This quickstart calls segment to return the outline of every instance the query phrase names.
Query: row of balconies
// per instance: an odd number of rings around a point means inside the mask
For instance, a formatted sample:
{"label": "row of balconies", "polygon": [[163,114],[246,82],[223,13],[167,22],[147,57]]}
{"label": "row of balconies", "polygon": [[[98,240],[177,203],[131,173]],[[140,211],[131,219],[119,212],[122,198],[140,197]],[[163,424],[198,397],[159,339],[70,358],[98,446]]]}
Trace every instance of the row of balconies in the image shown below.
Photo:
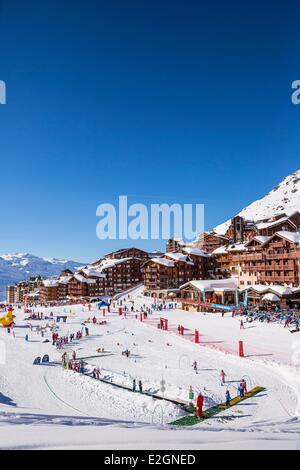
{"label": "row of balconies", "polygon": [[295,271],[295,268],[293,264],[292,265],[288,264],[289,265],[279,264],[281,265],[276,264],[272,264],[270,265],[266,265],[248,266],[246,265],[242,266],[241,270],[244,271],[254,272],[267,271],[274,271],[278,270]]}
{"label": "row of balconies", "polygon": [[292,283],[296,285],[299,285],[299,280],[298,276],[282,275],[278,275],[274,274],[270,275],[261,274],[258,279],[262,282],[267,282],[286,283]]}

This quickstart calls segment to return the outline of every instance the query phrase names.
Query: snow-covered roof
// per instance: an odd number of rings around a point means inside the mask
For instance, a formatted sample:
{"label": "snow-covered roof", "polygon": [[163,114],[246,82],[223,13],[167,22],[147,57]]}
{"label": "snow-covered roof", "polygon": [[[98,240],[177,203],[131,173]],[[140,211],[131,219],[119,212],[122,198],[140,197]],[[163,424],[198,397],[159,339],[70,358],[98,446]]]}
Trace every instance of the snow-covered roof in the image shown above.
{"label": "snow-covered roof", "polygon": [[83,273],[87,276],[97,277],[99,278],[103,278],[106,276],[103,273],[93,267],[86,267],[86,268],[79,270],[78,273]]}
{"label": "snow-covered roof", "polygon": [[183,252],[188,254],[189,255],[197,256],[202,257],[209,257],[210,255],[204,251],[198,248],[189,247],[185,247],[181,249]]}
{"label": "snow-covered roof", "polygon": [[227,248],[228,251],[245,251],[246,249],[246,243],[241,243],[239,244],[230,244]]}
{"label": "snow-covered roof", "polygon": [[289,217],[287,216],[283,217],[279,218],[281,219],[266,222],[258,223],[257,225],[257,229],[260,230],[268,228],[271,228],[283,223],[287,221],[289,221]]}
{"label": "snow-covered roof", "polygon": [[191,281],[181,286],[180,289],[182,289],[189,286],[193,286],[194,287],[202,292],[211,291],[221,291],[226,289],[228,291],[236,290],[238,287],[238,280],[235,278],[228,278],[230,279],[212,280],[199,280]]}
{"label": "snow-covered roof", "polygon": [[175,262],[171,260],[164,258],[154,258],[150,260],[150,261],[163,266],[170,267],[175,267]]}
{"label": "snow-covered roof", "polygon": [[59,284],[65,284],[69,283],[69,282],[72,278],[74,276],[61,276],[59,279]]}
{"label": "snow-covered roof", "polygon": [[96,282],[96,280],[95,279],[91,279],[85,278],[85,277],[81,275],[76,273],[73,277],[78,281],[82,283],[91,284],[95,284]]}
{"label": "snow-covered roof", "polygon": [[58,279],[46,279],[48,280],[44,280],[42,284],[43,284],[44,287],[58,287],[59,283]]}
{"label": "snow-covered roof", "polygon": [[188,256],[181,253],[169,252],[170,253],[166,253],[165,256],[172,259],[176,261],[183,262],[191,265],[195,264],[188,258]]}
{"label": "snow-covered roof", "polygon": [[222,246],[214,250],[213,253],[215,255],[220,254],[224,254],[230,252],[235,252],[246,251],[247,247],[247,243],[242,243],[238,244],[231,244],[227,246]]}
{"label": "snow-covered roof", "polygon": [[280,299],[277,295],[270,293],[268,293],[264,295],[263,300],[274,302],[279,302],[280,300]]}
{"label": "snow-covered roof", "polygon": [[257,236],[253,237],[247,244],[246,242],[246,247],[248,247],[250,243],[254,240],[261,244],[263,244],[267,242],[271,237],[267,236]]}
{"label": "snow-covered roof", "polygon": [[106,259],[102,260],[100,264],[97,267],[96,265],[97,272],[102,273],[104,270],[112,268],[116,266],[127,262],[133,259],[138,259],[140,258],[129,257],[128,258],[114,259]]}
{"label": "snow-covered roof", "polygon": [[219,247],[212,252],[213,255],[222,254],[228,253],[227,252],[227,247],[225,246],[221,246]]}
{"label": "snow-covered roof", "polygon": [[270,286],[258,284],[260,285],[252,285],[242,289],[242,291],[251,290],[255,291],[259,294],[266,293],[272,293],[281,297],[283,296],[290,295],[293,293],[292,289],[288,287],[279,285],[268,285]]}
{"label": "snow-covered roof", "polygon": [[278,231],[277,234],[278,235],[290,241],[299,245],[300,245],[300,233],[298,232]]}

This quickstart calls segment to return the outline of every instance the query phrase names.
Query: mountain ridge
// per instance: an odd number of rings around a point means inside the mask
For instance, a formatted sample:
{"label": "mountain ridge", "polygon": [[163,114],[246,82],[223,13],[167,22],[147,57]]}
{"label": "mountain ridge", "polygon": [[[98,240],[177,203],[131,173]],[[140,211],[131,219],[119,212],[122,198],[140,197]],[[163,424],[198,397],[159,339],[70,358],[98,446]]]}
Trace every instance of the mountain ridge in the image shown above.
{"label": "mountain ridge", "polygon": [[73,271],[84,264],[84,263],[71,260],[62,260],[55,258],[46,258],[37,256],[27,253],[7,253],[0,255],[0,300],[5,300],[5,290],[7,285],[13,285],[19,282],[36,276],[49,277],[57,275],[62,271],[66,269],[69,269]]}
{"label": "mountain ridge", "polygon": [[[300,210],[300,170],[299,170],[287,176],[265,196],[253,202],[240,211],[237,215],[244,217],[245,219],[257,222],[264,219],[270,218],[275,215],[285,213],[288,215]],[[212,230],[219,235],[224,235],[232,222],[229,220],[217,226]]]}

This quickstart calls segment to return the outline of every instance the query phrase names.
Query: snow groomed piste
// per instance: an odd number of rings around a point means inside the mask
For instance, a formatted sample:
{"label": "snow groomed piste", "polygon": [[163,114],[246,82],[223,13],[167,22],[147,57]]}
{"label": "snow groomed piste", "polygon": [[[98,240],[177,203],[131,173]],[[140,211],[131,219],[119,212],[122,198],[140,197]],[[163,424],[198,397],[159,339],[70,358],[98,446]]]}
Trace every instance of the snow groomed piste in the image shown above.
{"label": "snow groomed piste", "polygon": [[[298,421],[296,412],[297,398],[294,369],[291,364],[290,335],[284,325],[253,322],[240,331],[240,319],[227,315],[183,312],[177,308],[167,305],[145,316],[139,314],[152,308],[153,299],[146,299],[138,288],[129,298],[125,296],[104,312],[94,305],[45,308],[37,307],[42,316],[28,320],[28,312],[17,309],[15,323],[9,334],[7,329],[0,329],[0,340],[6,345],[7,363],[2,366],[0,381],[0,448],[4,447],[8,434],[15,445],[30,438],[28,422],[46,423],[47,438],[42,445],[61,445],[58,436],[65,442],[78,442],[79,436],[97,436],[97,446],[104,446],[110,437],[114,443],[117,432],[125,429],[132,446],[144,436],[143,442],[153,443],[156,438],[167,447],[178,439],[176,429],[180,430],[180,447],[191,448],[190,432],[196,433],[192,441],[198,446],[200,441],[215,442],[219,433],[210,432],[222,430],[222,437],[228,433],[228,442],[236,442],[236,436],[243,441],[247,435],[255,436],[254,430],[260,430],[259,443],[263,433],[268,444],[284,432],[286,442],[294,442],[290,423],[297,431]],[[62,354],[67,353],[71,359],[76,350],[76,360],[84,362],[85,370],[77,371],[62,367]],[[196,398],[200,392],[204,397],[203,418],[195,417],[195,400],[190,407],[189,389],[191,385]],[[51,340],[51,333],[58,332],[60,338],[81,331],[81,336],[57,349]],[[241,379],[246,379],[249,390],[244,399],[236,398]],[[244,341],[247,357],[238,357],[238,341]],[[133,378],[143,383],[142,392],[132,389]],[[229,407],[224,405],[226,389],[230,391],[232,399]],[[26,432],[20,427],[10,427],[10,423],[27,422]],[[100,380],[93,377],[93,369],[101,367]],[[56,323],[57,317],[67,314],[67,322]],[[61,423],[74,423],[60,434]],[[220,370],[225,369],[226,381],[221,384]],[[30,444],[36,443],[36,427],[30,439]],[[40,365],[32,365],[36,357],[41,358]],[[193,360],[198,362],[197,372],[192,368]],[[195,330],[199,331],[199,343],[195,339]],[[49,362],[43,363],[43,357],[51,358]],[[122,353],[127,350],[131,353],[128,357]],[[90,319],[95,316],[96,324]],[[89,334],[84,334],[87,326]],[[255,387],[258,383],[265,387]],[[130,310],[134,302],[134,311]],[[84,426],[80,432],[78,426]]]}

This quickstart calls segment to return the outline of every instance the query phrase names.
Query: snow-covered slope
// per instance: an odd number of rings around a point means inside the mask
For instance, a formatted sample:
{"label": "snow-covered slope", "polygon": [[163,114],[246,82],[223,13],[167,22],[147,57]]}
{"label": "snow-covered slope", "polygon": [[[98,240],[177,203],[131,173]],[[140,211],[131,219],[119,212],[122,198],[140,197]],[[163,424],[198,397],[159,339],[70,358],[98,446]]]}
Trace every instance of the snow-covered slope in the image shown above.
{"label": "snow-covered slope", "polygon": [[73,270],[81,266],[83,264],[73,261],[44,258],[39,257],[29,254],[16,253],[18,254],[6,254],[0,255],[0,301],[5,300],[5,290],[6,286],[34,276],[53,276],[59,274],[62,270],[67,269]]}
{"label": "snow-covered slope", "polygon": [[[269,218],[276,214],[285,213],[289,215],[296,211],[300,211],[300,170],[291,175],[287,176],[282,182],[263,198],[252,203],[252,204],[245,208],[238,214],[248,220],[258,221],[264,219]],[[219,234],[225,234],[230,224],[230,220],[214,228],[215,232]]]}

